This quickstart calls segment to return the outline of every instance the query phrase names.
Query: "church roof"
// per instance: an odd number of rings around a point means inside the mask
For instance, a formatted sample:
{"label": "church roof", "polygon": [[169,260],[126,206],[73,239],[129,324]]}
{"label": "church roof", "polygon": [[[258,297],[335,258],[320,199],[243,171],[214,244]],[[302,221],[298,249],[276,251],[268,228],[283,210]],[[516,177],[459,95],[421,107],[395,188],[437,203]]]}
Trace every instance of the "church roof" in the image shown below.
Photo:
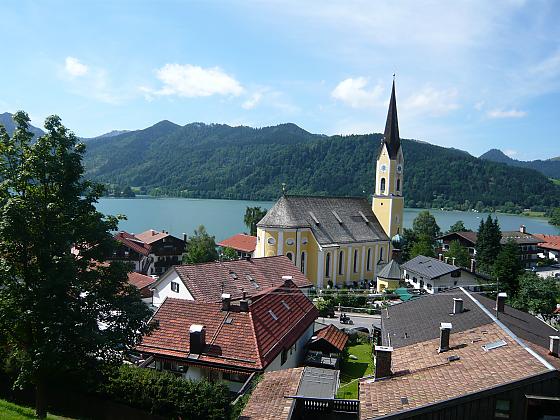
{"label": "church roof", "polygon": [[395,88],[395,83],[393,80],[392,91],[389,106],[385,129],[383,138],[381,146],[386,145],[389,156],[392,159],[396,159],[398,151],[400,147],[400,140],[398,122],[396,101]]}
{"label": "church roof", "polygon": [[400,280],[401,278],[401,269],[399,265],[395,260],[391,260],[390,262],[385,265],[378,275],[379,278],[386,279]]}
{"label": "church roof", "polygon": [[389,240],[366,199],[357,197],[329,197],[295,196],[283,195],[256,226],[271,228],[310,228],[319,244],[324,245],[363,242],[385,241]]}

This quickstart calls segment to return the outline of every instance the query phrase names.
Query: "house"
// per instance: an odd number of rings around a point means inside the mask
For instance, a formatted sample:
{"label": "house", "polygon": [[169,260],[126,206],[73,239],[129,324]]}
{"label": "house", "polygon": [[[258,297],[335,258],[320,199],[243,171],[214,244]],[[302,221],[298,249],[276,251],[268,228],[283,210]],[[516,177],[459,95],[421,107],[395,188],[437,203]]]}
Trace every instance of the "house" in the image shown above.
{"label": "house", "polygon": [[252,393],[241,415],[239,420],[294,420],[315,419],[319,418],[323,420],[352,420],[358,418],[358,401],[337,399],[335,397],[339,384],[339,371],[310,367],[302,367],[272,372],[266,372]]}
{"label": "house", "polygon": [[470,288],[477,287],[478,283],[477,279],[478,275],[465,269],[465,268],[446,263],[434,258],[419,255],[403,264],[402,266],[405,282],[409,284],[416,289],[426,292],[430,294],[437,293],[455,287],[462,286]]}
{"label": "house", "polygon": [[[538,249],[539,239],[526,231],[526,227],[522,224],[518,231],[502,231],[501,245],[505,245],[508,241],[513,241],[519,246],[520,258],[525,268],[530,268],[536,266],[538,255]],[[470,255],[475,256],[476,252],[475,248],[477,239],[477,232],[453,232],[441,236],[437,238],[440,243],[440,248],[443,254],[448,250],[451,243],[456,240],[463,246],[469,250]]]}
{"label": "house", "polygon": [[128,283],[134,286],[138,289],[143,300],[147,302],[147,303],[151,303],[152,299],[152,295],[151,286],[156,280],[155,278],[136,272],[129,272],[128,275]]}
{"label": "house", "polygon": [[173,265],[179,264],[182,260],[185,249],[186,239],[186,235],[182,240],[171,235],[166,231],[158,231],[151,229],[139,234],[133,234],[123,231],[119,232],[114,236],[119,245],[110,260],[116,260],[128,262],[133,265],[133,270],[140,273],[150,275],[160,275]]}
{"label": "house", "polygon": [[154,315],[153,322],[157,322],[159,327],[149,335],[144,336],[141,343],[137,348],[149,360],[148,366],[160,370],[171,371],[185,378],[194,379],[204,378],[226,382],[232,392],[238,392],[252,373],[292,368],[300,364],[305,353],[305,346],[313,334],[318,311],[313,304],[290,279],[282,284],[251,296],[244,296],[240,299],[233,299],[227,294],[223,294],[222,302],[214,303],[181,299],[167,298]]}
{"label": "house", "polygon": [[386,289],[396,290],[399,286],[400,282],[402,278],[402,271],[399,264],[395,260],[391,260],[388,264],[387,263],[379,273],[377,277],[377,291],[381,292]]}
{"label": "house", "polygon": [[234,249],[237,253],[239,258],[255,257],[254,256],[257,241],[257,237],[249,235],[242,233],[235,235],[220,242],[217,245],[223,248],[229,248]]}
{"label": "house", "polygon": [[269,288],[278,286],[283,283],[283,277],[289,276],[296,285],[306,292],[313,284],[299,271],[287,257],[283,256],[239,260],[174,266],[163,275],[152,285],[153,293],[153,304],[158,307],[167,297],[208,302],[220,302],[223,293],[229,293],[233,299],[241,297],[244,292],[249,296],[259,293]]}
{"label": "house", "polygon": [[540,241],[538,244],[539,257],[556,261],[556,262],[560,262],[560,235],[534,234],[533,235],[536,239]]}
{"label": "house", "polygon": [[377,156],[373,200],[371,205],[365,197],[328,197],[283,195],[257,224],[257,242],[255,255],[259,257],[285,255],[319,288],[335,287],[356,282],[374,282],[380,268],[391,259],[391,239],[402,233],[404,200],[403,193],[403,177],[404,159],[399,134],[394,81],[392,90],[384,134]]}
{"label": "house", "polygon": [[348,334],[331,324],[315,332],[307,346],[308,352],[305,362],[306,366],[312,366],[338,369],[341,356],[348,340]]}
{"label": "house", "polygon": [[381,344],[375,347],[376,369],[374,377],[364,378],[359,382],[360,419],[434,419],[451,418],[459,420],[475,418],[481,420],[501,418],[518,419],[556,418],[560,412],[560,368],[558,331],[534,316],[512,308],[505,304],[505,293],[500,293],[496,302],[481,294],[468,292],[464,287],[433,295],[428,295],[383,309],[381,317]]}

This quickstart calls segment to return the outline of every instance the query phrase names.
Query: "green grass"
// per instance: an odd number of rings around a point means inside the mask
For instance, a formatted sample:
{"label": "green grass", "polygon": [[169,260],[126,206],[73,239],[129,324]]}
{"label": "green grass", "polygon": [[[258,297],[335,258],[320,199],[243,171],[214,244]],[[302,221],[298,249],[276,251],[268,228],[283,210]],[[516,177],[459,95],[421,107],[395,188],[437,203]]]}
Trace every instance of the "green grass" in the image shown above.
{"label": "green grass", "polygon": [[542,218],[545,217],[545,212],[529,211],[524,211],[522,214],[523,216],[532,217]]}
{"label": "green grass", "polygon": [[559,185],[560,185],[560,179],[558,179],[550,178],[550,179],[554,184]]}
{"label": "green grass", "polygon": [[[36,418],[34,409],[17,405],[13,403],[0,399],[0,419],[13,420],[19,420],[32,419]],[[48,415],[47,419],[54,420],[58,420],[65,419],[62,417]]]}
{"label": "green grass", "polygon": [[371,355],[372,348],[371,344],[359,344],[348,347],[348,355],[354,355],[359,359],[353,360],[349,358],[341,362],[340,371],[340,380],[341,384],[337,394],[337,398],[354,399],[358,399],[358,379],[373,373],[374,369],[374,365]]}

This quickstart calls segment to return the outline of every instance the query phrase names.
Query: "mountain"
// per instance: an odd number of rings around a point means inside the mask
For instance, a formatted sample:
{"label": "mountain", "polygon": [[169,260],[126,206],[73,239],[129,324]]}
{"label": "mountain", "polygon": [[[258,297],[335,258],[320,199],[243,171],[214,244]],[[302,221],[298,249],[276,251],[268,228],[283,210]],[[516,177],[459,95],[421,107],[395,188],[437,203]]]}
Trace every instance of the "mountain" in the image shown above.
{"label": "mountain", "polygon": [[557,157],[546,160],[522,161],[516,160],[511,158],[498,149],[492,149],[480,156],[480,159],[488,160],[490,161],[504,163],[511,166],[534,169],[534,170],[538,171],[548,177],[553,178],[560,179],[560,157]]}
{"label": "mountain", "polygon": [[[7,112],[0,114],[0,125],[4,126],[9,135],[12,135],[15,129],[15,125],[12,118],[13,114]],[[36,137],[46,134],[40,129],[31,125],[30,124],[29,129]]]}
{"label": "mountain", "polygon": [[[96,181],[116,185],[136,187],[149,194],[205,198],[272,200],[281,195],[281,184],[286,182],[288,193],[347,196],[370,196],[373,189],[375,162],[382,134],[339,136],[313,135],[293,123],[261,128],[195,123],[179,126],[166,120],[148,128],[86,142],[87,148],[85,160],[87,175]],[[524,208],[542,209],[560,205],[560,188],[538,172],[529,169],[512,167],[474,157],[463,151],[435,146],[427,143],[402,139],[405,161],[405,179],[404,184],[406,204],[411,207],[448,207],[466,209],[498,208],[510,211],[518,211]]]}
{"label": "mountain", "polygon": [[113,137],[118,135],[123,134],[130,132],[130,130],[113,130],[111,131],[103,134],[92,138],[92,139],[96,139],[108,137]]}

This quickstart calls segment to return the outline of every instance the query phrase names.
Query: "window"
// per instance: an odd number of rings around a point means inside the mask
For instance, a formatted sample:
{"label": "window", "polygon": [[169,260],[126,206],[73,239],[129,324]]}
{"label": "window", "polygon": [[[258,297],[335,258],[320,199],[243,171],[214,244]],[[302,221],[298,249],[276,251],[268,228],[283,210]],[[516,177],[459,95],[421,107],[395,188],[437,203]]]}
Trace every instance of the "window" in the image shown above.
{"label": "window", "polygon": [[281,355],[281,365],[284,365],[286,363],[288,354],[287,349],[283,349]]}
{"label": "window", "polygon": [[300,270],[300,271],[305,274],[305,266],[306,260],[305,262],[306,254],[307,253],[303,252],[301,253]]}
{"label": "window", "polygon": [[179,283],[177,282],[171,282],[171,290],[176,293],[179,293]]}
{"label": "window", "polygon": [[408,281],[409,279],[409,275],[410,274],[406,273],[405,277]]}
{"label": "window", "polygon": [[420,280],[420,288],[424,287],[424,281],[422,280]]}
{"label": "window", "polygon": [[428,283],[427,282],[427,286],[428,290],[432,290],[432,284]]}
{"label": "window", "polygon": [[326,277],[330,277],[330,253],[327,253],[326,256],[326,267],[325,269]]}
{"label": "window", "polygon": [[497,401],[496,399],[495,412],[495,418],[510,418],[510,409],[511,409],[509,400],[502,400],[498,399]]}
{"label": "window", "polygon": [[286,243],[288,246],[292,246],[294,243],[294,239],[292,238],[288,238],[290,239],[287,239]]}
{"label": "window", "polygon": [[368,248],[367,255],[367,271],[371,271],[371,248]]}
{"label": "window", "polygon": [[379,261],[383,261],[383,249],[381,246],[379,253]]}
{"label": "window", "polygon": [[286,255],[290,261],[293,261],[293,254],[290,252],[289,251]]}
{"label": "window", "polygon": [[357,273],[357,267],[358,249],[354,250],[353,268],[354,273]]}
{"label": "window", "polygon": [[386,182],[385,178],[381,178],[380,185],[380,189],[381,193],[384,193],[385,192]]}
{"label": "window", "polygon": [[275,239],[273,237],[269,237],[267,241],[269,245],[274,245],[275,243]]}
{"label": "window", "polygon": [[397,179],[396,184],[396,191],[399,192],[400,192],[400,179]]}
{"label": "window", "polygon": [[246,381],[248,376],[245,374],[238,373],[232,372],[223,372],[222,375],[223,380],[227,380],[227,381],[243,383]]}
{"label": "window", "polygon": [[271,310],[268,311],[268,312],[274,321],[278,320],[278,316]]}
{"label": "window", "polygon": [[338,269],[338,273],[339,275],[343,275],[344,265],[344,252],[342,251],[341,250],[339,254]]}

